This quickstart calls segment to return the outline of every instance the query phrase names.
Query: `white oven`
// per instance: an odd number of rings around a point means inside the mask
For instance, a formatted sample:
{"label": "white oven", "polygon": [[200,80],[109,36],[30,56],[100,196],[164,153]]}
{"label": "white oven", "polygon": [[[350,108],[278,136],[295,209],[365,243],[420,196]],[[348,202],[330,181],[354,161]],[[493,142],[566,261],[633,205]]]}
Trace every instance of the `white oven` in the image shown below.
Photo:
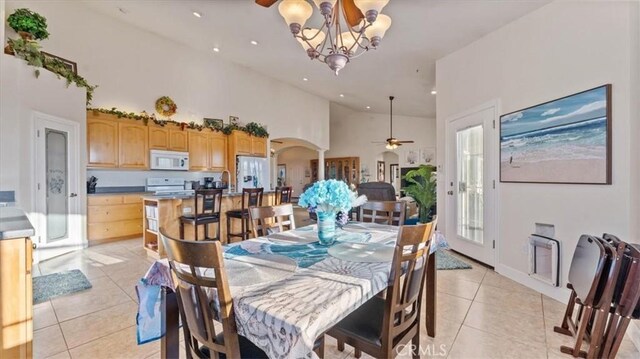
{"label": "white oven", "polygon": [[182,152],[159,150],[150,150],[150,169],[155,170],[164,170],[185,171],[189,170],[189,152]]}

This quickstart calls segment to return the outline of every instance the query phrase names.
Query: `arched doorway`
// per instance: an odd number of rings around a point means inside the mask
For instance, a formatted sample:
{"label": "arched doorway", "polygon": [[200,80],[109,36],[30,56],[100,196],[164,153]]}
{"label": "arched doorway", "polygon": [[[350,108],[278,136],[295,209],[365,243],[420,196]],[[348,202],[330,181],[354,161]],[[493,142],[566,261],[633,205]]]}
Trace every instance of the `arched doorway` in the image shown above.
{"label": "arched doorway", "polygon": [[305,185],[311,182],[311,160],[317,160],[321,150],[316,146],[304,140],[289,138],[277,138],[271,140],[271,179],[274,186],[281,185],[291,186],[293,189],[293,196],[298,197],[302,192]]}
{"label": "arched doorway", "polygon": [[399,155],[395,152],[391,151],[385,151],[380,153],[376,157],[376,167],[375,172],[371,174],[374,180],[386,182],[393,185],[398,194],[400,187]]}

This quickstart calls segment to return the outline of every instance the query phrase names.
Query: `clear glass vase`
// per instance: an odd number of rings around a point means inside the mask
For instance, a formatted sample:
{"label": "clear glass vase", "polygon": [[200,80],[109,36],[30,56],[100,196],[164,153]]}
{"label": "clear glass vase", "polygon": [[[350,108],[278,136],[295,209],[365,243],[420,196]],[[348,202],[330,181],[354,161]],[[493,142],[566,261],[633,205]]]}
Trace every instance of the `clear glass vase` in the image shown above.
{"label": "clear glass vase", "polygon": [[336,227],[335,214],[332,213],[318,212],[317,217],[318,236],[320,244],[326,246],[332,245],[335,241],[336,233]]}

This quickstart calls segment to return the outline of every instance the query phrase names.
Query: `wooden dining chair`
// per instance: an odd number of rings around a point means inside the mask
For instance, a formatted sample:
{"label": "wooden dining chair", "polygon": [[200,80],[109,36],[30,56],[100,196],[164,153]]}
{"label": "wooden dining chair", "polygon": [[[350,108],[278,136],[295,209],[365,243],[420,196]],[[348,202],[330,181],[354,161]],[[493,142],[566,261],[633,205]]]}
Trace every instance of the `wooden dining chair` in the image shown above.
{"label": "wooden dining chair", "polygon": [[[166,252],[170,267],[177,279],[176,288],[185,337],[185,345],[188,357],[209,358],[267,358],[267,355],[250,341],[237,333],[236,323],[232,299],[223,259],[223,251],[219,241],[187,241],[170,238],[161,227],[160,236]],[[222,331],[217,332],[214,323],[216,316],[212,308],[212,294],[217,291],[219,306],[219,321],[222,325]],[[212,272],[212,276],[207,276],[203,273],[206,268]]]}
{"label": "wooden dining chair", "polygon": [[406,202],[402,201],[369,201],[360,206],[359,220],[363,222],[370,222],[398,226],[403,225],[405,220],[406,206]]}
{"label": "wooden dining chair", "polygon": [[249,215],[251,220],[253,236],[257,238],[258,237],[265,236],[272,233],[281,232],[288,230],[295,229],[295,223],[293,207],[292,203],[280,204],[282,205],[273,206],[253,207],[249,208]]}
{"label": "wooden dining chair", "polygon": [[276,187],[275,192],[275,203],[276,205],[288,203],[292,203],[291,202],[293,191],[291,186],[284,186],[280,187]]}
{"label": "wooden dining chair", "polygon": [[375,296],[329,330],[327,334],[338,340],[338,349],[343,351],[345,342],[355,348],[355,357],[360,358],[362,351],[376,358],[393,358],[398,355],[397,347],[411,341],[414,345],[413,358],[419,358],[418,348],[420,343],[421,308],[424,288],[425,269],[428,265],[430,237],[432,233],[433,223],[410,226],[401,226],[399,232],[391,267],[390,283],[386,290],[385,297]]}

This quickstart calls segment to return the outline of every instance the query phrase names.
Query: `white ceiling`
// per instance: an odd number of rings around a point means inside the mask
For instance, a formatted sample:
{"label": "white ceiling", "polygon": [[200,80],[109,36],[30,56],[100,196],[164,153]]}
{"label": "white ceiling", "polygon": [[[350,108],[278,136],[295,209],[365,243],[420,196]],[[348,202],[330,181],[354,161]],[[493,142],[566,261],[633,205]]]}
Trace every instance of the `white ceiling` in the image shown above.
{"label": "white ceiling", "polygon": [[[309,60],[299,44],[293,38],[277,10],[277,4],[268,9],[257,5],[251,0],[182,1],[108,0],[99,1],[83,0],[86,5],[102,13],[119,18],[134,25],[215,56],[219,56],[337,103],[362,111],[369,105],[372,112],[384,113],[388,111],[388,95],[395,94],[394,113],[410,116],[435,117],[435,97],[429,93],[435,86],[435,61],[549,2],[551,0],[392,0],[382,12],[391,16],[393,22],[379,49],[363,55],[349,63],[337,78],[324,63]],[[319,16],[316,11],[306,26],[319,27]],[[199,19],[193,15],[194,10],[203,16]],[[217,54],[212,51],[213,46],[221,48]],[[251,40],[259,41],[259,46],[250,44]]]}

